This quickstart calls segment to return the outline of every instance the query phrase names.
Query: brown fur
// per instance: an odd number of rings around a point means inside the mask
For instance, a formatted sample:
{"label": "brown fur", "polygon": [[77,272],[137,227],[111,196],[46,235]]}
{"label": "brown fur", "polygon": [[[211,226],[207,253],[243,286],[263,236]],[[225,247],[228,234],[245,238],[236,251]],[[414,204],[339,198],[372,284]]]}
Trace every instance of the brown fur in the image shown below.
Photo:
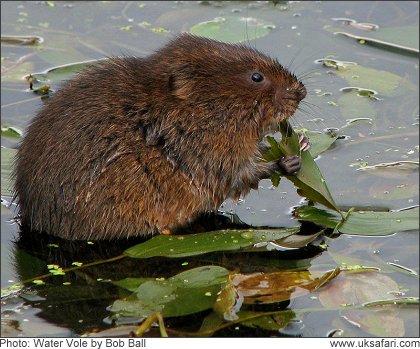
{"label": "brown fur", "polygon": [[[68,239],[102,239],[154,234],[185,225],[201,213],[216,210],[227,197],[237,198],[246,193],[262,178],[268,177],[273,171],[273,164],[262,161],[262,139],[278,122],[291,116],[306,93],[304,86],[276,61],[248,47],[228,44],[184,34],[147,58],[114,58],[89,68],[68,82],[52,96],[30,125],[18,152],[16,171],[16,195],[23,225],[33,230],[42,231]],[[262,83],[253,82],[250,77],[256,71],[266,76]]]}

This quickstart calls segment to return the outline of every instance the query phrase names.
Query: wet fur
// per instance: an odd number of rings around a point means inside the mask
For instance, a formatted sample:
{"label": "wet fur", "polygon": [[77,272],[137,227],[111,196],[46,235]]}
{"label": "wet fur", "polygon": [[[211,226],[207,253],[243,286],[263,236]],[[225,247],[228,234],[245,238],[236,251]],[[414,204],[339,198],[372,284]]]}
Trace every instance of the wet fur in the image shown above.
{"label": "wet fur", "polygon": [[[16,166],[16,199],[19,205],[22,225],[32,230],[42,231],[68,239],[108,239],[161,233],[165,229],[175,229],[188,223],[201,213],[216,210],[227,197],[237,198],[256,186],[259,180],[270,176],[277,165],[261,160],[265,149],[261,139],[281,120],[291,116],[306,92],[302,84],[276,61],[248,47],[227,44],[183,34],[152,55],[146,58],[114,58],[91,67],[76,76],[52,96],[30,125],[18,152]],[[249,78],[255,70],[266,76],[262,83],[255,83]]]}

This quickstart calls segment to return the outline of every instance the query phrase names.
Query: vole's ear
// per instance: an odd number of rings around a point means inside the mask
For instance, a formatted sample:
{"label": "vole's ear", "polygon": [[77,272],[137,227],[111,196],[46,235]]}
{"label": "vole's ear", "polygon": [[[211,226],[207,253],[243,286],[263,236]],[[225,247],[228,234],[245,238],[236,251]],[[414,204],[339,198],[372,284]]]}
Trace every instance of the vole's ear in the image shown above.
{"label": "vole's ear", "polygon": [[187,99],[193,92],[193,84],[195,73],[194,67],[190,64],[186,64],[174,67],[170,75],[168,83],[169,85],[169,90],[176,96],[181,99]]}

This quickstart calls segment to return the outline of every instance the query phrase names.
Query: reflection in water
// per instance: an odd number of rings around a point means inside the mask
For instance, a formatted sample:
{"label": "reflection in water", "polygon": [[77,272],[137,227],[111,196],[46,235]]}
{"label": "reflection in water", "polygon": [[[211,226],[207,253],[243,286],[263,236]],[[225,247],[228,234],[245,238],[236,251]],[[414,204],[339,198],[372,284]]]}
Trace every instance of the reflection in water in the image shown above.
{"label": "reflection in water", "polygon": [[[67,272],[63,275],[54,275],[43,279],[45,284],[35,287],[30,286],[22,290],[20,295],[29,304],[41,310],[37,316],[57,325],[66,327],[78,334],[106,329],[115,324],[139,323],[142,319],[135,318],[122,318],[110,314],[107,309],[116,299],[128,296],[129,292],[113,285],[112,281],[130,277],[155,278],[167,278],[185,270],[207,265],[217,265],[244,273],[280,270],[306,270],[310,265],[310,260],[321,252],[321,248],[310,246],[295,251],[252,253],[213,253],[187,258],[150,258],[146,259],[118,258],[127,248],[144,241],[138,238],[110,241],[71,241],[41,233],[22,231],[14,246],[14,268],[21,281],[28,280],[48,273],[55,268],[61,268],[65,270],[81,263],[86,264],[96,262],[100,263]],[[189,232],[234,228],[248,228],[246,224],[240,222],[237,217],[219,214],[204,215],[189,227]],[[167,319],[166,324],[182,331],[197,331],[203,319],[210,311],[204,311],[187,317]],[[272,311],[284,309],[289,301],[268,305],[250,304],[249,309],[256,311]],[[221,335],[232,335],[242,333],[225,329]],[[247,335],[257,335],[257,333],[246,329]],[[105,261],[114,257],[118,259],[111,262]],[[261,334],[261,330],[254,330]]]}

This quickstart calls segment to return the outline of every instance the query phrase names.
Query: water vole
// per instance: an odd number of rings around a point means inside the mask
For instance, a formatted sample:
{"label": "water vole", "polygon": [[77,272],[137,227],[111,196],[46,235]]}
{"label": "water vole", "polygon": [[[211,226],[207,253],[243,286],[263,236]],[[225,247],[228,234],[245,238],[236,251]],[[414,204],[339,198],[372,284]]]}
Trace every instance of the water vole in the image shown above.
{"label": "water vole", "polygon": [[300,170],[300,158],[292,157],[268,163],[261,159],[266,149],[262,141],[266,134],[276,129],[278,122],[290,117],[306,94],[306,89],[297,78],[277,62],[254,49],[245,46],[228,44],[183,33],[148,58],[114,58],[90,67],[65,84],[53,95],[31,123],[17,154],[15,189],[22,225],[34,231],[42,231],[68,239],[106,239],[155,234],[178,228],[188,223],[201,213],[216,210],[226,198],[237,198],[256,186],[260,179],[269,177],[277,169],[289,174]]}

